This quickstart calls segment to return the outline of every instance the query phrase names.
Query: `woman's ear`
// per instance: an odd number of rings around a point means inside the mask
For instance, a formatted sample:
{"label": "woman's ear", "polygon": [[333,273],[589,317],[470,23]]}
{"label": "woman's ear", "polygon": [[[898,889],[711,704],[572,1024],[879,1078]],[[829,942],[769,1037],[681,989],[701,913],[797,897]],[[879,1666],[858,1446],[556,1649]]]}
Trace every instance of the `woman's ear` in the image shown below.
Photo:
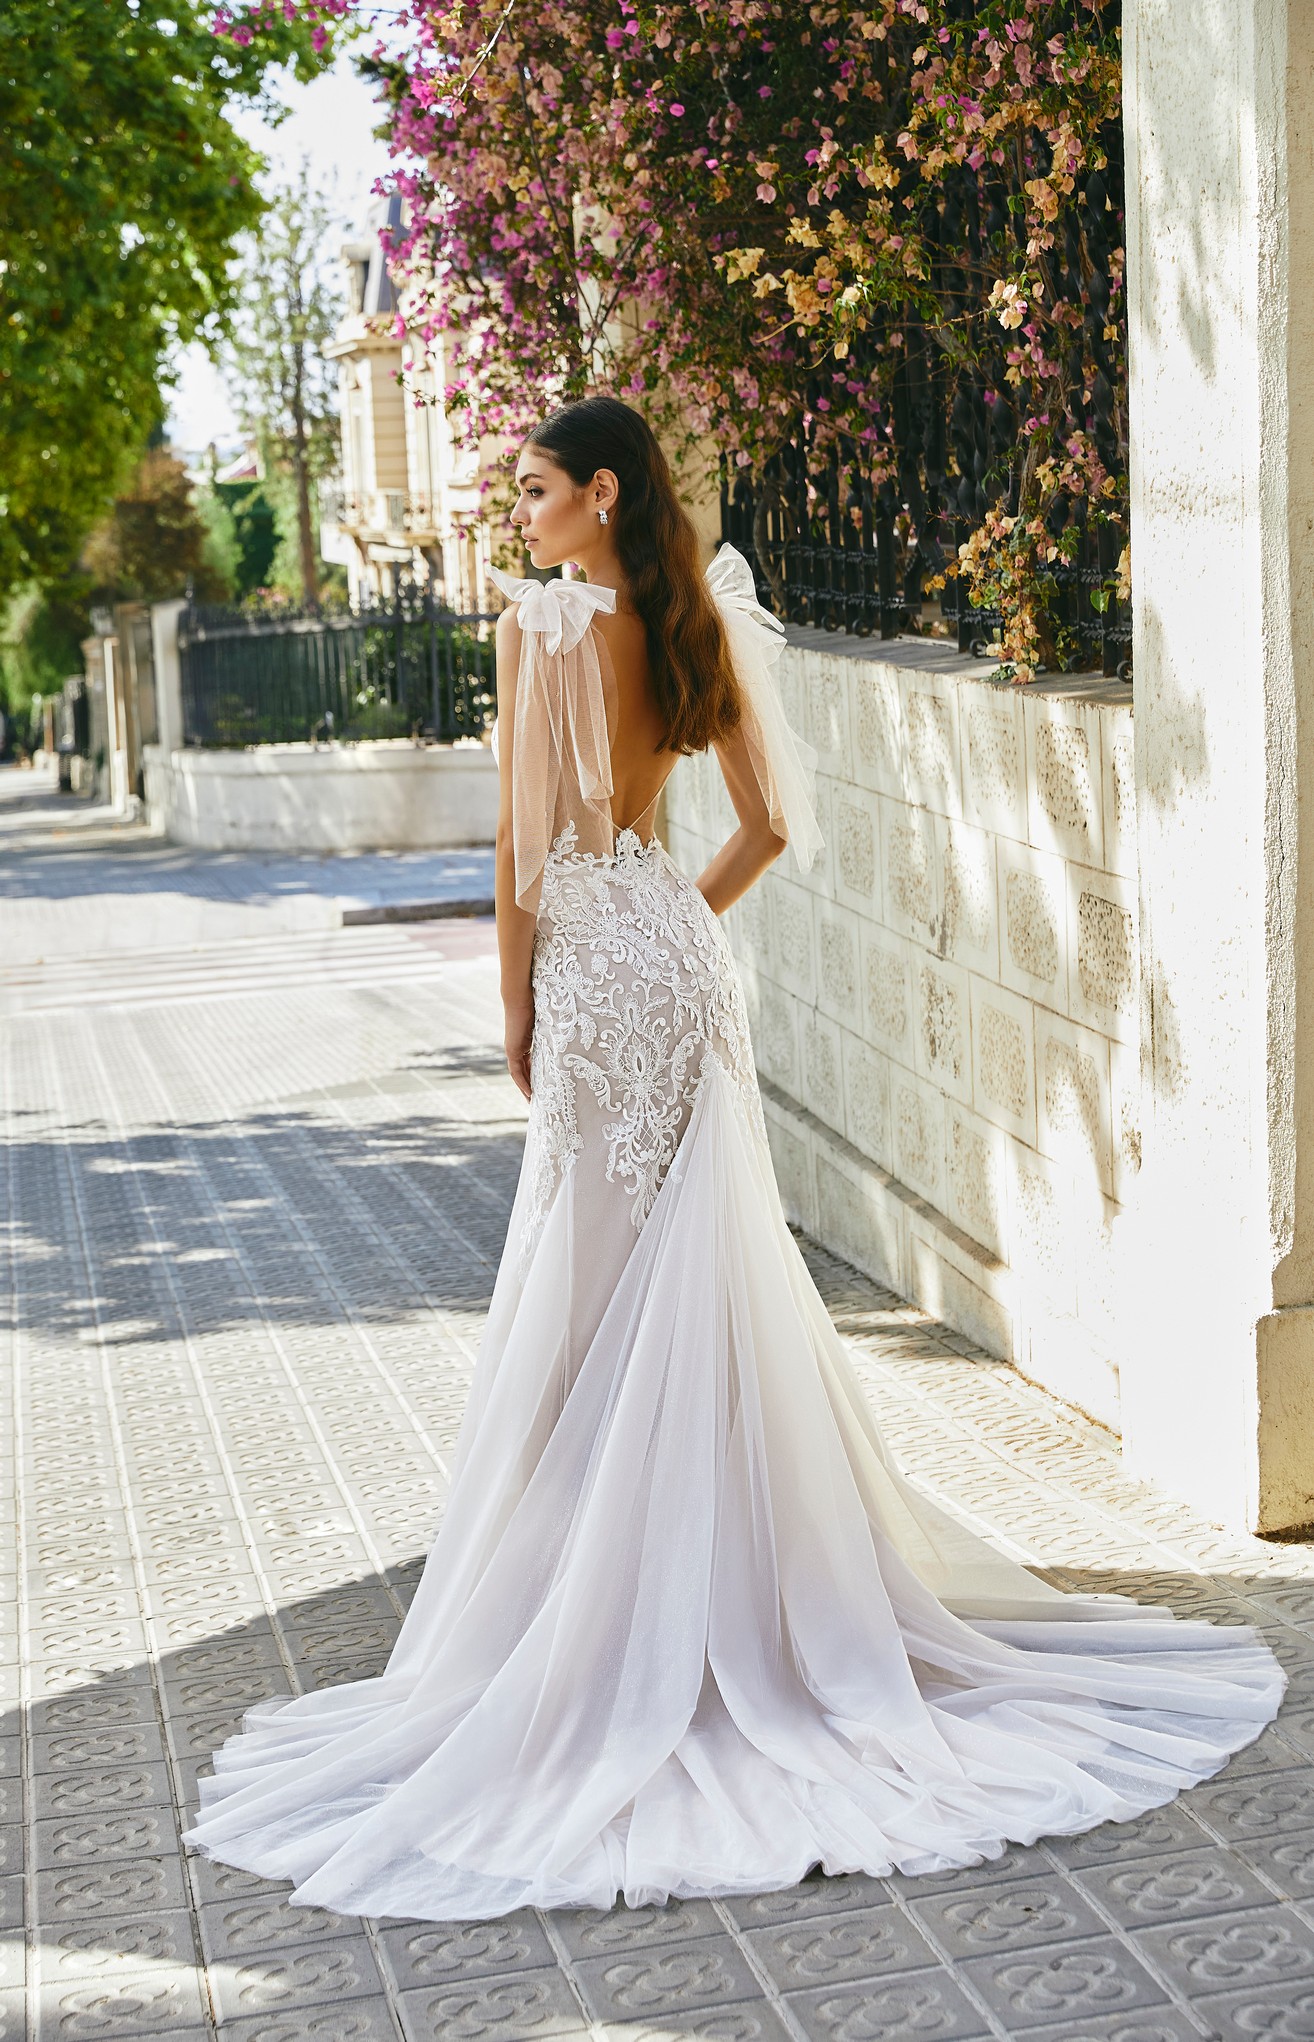
{"label": "woman's ear", "polygon": [[595,474],[590,486],[589,505],[592,512],[604,510],[610,515],[615,509],[619,495],[618,478],[612,470],[600,469]]}

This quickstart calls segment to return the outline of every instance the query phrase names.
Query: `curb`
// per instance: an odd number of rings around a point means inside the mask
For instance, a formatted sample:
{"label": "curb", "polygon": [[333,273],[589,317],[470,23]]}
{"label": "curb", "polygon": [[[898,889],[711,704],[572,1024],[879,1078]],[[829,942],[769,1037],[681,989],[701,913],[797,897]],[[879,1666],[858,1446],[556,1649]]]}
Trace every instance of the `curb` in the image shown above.
{"label": "curb", "polygon": [[346,907],[341,910],[341,926],[364,926],[414,922],[454,918],[468,918],[494,915],[495,905],[492,896],[457,899],[392,903]]}

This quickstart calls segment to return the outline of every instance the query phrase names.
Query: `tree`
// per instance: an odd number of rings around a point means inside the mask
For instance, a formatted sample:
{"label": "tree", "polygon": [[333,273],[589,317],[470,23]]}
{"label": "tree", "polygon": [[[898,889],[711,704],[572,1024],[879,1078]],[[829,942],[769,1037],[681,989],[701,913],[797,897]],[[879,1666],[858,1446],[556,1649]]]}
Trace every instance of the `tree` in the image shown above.
{"label": "tree", "polygon": [[191,480],[181,462],[164,448],[155,448],[143,458],[131,482],[116,499],[110,513],[89,537],[81,565],[100,599],[154,602],[184,595],[190,589],[200,598],[219,599],[229,592],[217,562],[209,528],[195,502]]}
{"label": "tree", "polygon": [[229,349],[235,409],[260,446],[266,466],[287,472],[293,485],[302,594],[309,606],[317,600],[319,577],[311,484],[337,463],[336,374],[322,352],[335,329],[341,308],[340,293],[330,284],[327,260],[336,234],[332,210],[315,191],[305,163],[296,179],[274,193],[268,214],[246,247],[241,268],[238,307]]}
{"label": "tree", "polygon": [[[863,481],[843,506],[856,527],[878,499],[891,506],[906,564],[963,574],[974,602],[1003,614],[1002,653],[1019,679],[1068,655],[1054,575],[1090,535],[1120,544],[1126,517],[1126,360],[1121,207],[1120,0],[533,0],[409,0],[413,45],[374,64],[386,90],[408,224],[394,254],[413,328],[446,335],[449,413],[478,435],[521,432],[545,406],[601,381],[641,404],[669,441],[712,441],[756,479],[759,510],[775,487],[795,517],[801,481],[828,495],[835,464]],[[306,17],[337,19],[365,0],[298,0]]]}
{"label": "tree", "polygon": [[255,179],[262,161],[228,119],[233,101],[263,103],[270,72],[288,62],[305,78],[325,62],[326,30],[273,10],[259,37],[217,37],[207,0],[6,0],[0,19],[0,262],[0,593],[64,573],[162,417],[161,372],[176,343],[217,334],[234,293],[229,269],[237,240],[257,224],[266,205]]}

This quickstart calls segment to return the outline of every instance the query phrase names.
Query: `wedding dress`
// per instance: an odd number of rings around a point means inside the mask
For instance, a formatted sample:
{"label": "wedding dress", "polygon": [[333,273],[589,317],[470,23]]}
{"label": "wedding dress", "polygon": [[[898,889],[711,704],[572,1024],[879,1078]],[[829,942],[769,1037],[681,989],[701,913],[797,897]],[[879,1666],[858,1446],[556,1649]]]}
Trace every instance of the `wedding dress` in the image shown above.
{"label": "wedding dress", "polygon": [[[592,624],[615,594],[589,583],[502,582],[523,630],[515,731],[517,895],[537,910],[531,1105],[524,1163],[440,1534],[383,1677],[256,1707],[216,1757],[188,1843],[225,1862],[295,1884],[294,1901],[347,1912],[444,1920],[495,1916],[523,1906],[595,1906],[788,1888],[809,1870],[933,1873],[998,1856],[1007,1844],[1133,1818],[1213,1773],[1276,1714],[1284,1676],[1253,1632],[1186,1621],[1115,1598],[1067,1598],[980,1540],[903,1480],[885,1452],[846,1354],[783,1219],[768,1152],[740,986],[719,922],[659,844],[611,825],[609,738],[615,700]],[[776,824],[806,860],[816,846],[806,750],[789,733],[770,666],[779,628],[756,605],[748,564],[725,548],[710,571],[741,681],[750,748]]]}

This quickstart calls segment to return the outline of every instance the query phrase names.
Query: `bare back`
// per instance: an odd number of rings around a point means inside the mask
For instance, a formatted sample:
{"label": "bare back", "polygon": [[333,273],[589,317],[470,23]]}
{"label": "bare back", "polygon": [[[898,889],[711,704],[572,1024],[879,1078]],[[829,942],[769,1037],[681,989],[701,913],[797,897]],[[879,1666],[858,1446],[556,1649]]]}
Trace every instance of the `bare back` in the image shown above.
{"label": "bare back", "polygon": [[611,814],[617,830],[650,822],[658,797],[678,755],[666,748],[666,728],[652,693],[645,628],[635,611],[619,608],[614,614],[599,613],[591,624],[608,701],[608,721],[613,788]]}

